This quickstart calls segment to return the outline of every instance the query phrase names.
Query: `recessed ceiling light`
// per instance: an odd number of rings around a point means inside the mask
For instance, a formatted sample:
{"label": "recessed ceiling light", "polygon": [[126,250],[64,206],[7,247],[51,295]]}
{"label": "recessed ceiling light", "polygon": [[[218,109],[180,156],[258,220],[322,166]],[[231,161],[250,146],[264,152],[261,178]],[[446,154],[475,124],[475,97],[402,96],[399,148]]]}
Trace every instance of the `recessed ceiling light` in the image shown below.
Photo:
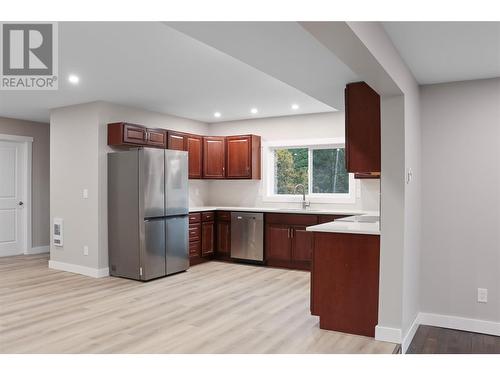
{"label": "recessed ceiling light", "polygon": [[214,115],[214,117],[219,118],[221,117],[221,113],[219,112],[215,112]]}
{"label": "recessed ceiling light", "polygon": [[297,104],[292,104],[291,106],[292,110],[296,110],[299,109],[299,105]]}
{"label": "recessed ceiling light", "polygon": [[258,109],[257,108],[253,108],[249,111],[253,114],[257,114],[258,113]]}
{"label": "recessed ceiling light", "polygon": [[68,81],[73,84],[78,84],[79,82],[79,77],[73,74],[72,74],[68,76]]}

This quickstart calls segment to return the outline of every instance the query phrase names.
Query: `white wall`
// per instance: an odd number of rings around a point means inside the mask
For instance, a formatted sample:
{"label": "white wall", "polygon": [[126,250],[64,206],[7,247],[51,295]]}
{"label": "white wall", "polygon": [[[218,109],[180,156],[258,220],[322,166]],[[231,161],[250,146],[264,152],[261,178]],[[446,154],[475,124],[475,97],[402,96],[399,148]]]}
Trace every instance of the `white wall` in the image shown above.
{"label": "white wall", "polygon": [[383,97],[381,101],[381,185],[381,241],[380,264],[379,309],[379,320],[378,325],[387,329],[399,331],[401,326],[403,309],[402,299],[403,291],[403,264],[404,254],[403,250],[404,238],[404,160],[401,156],[404,152],[404,110],[404,98],[401,96]]}
{"label": "white wall", "polygon": [[[344,112],[329,113],[302,115],[225,122],[209,125],[209,134],[214,135],[254,134],[262,136],[262,142],[271,141],[280,141],[345,137],[345,119]],[[265,178],[263,173],[262,180],[242,181],[232,181],[226,180],[209,182],[209,191],[208,202],[213,205],[273,207],[297,207],[301,203],[280,203],[263,201]],[[353,209],[379,211],[379,180],[356,180],[357,194],[355,203],[343,204],[312,203],[311,208],[336,209],[344,210]]]}
{"label": "white wall", "polygon": [[[421,282],[422,288],[422,312],[433,313],[482,320],[500,322],[500,92],[500,79],[485,80],[423,86],[421,92],[423,151],[423,242]],[[477,287],[488,288],[488,304],[482,304],[477,302]]]}
{"label": "white wall", "polygon": [[[51,110],[50,117],[50,218],[52,224],[54,217],[64,218],[64,247],[53,247],[51,233],[50,257],[51,261],[77,265],[94,269],[98,269],[98,235],[99,231],[98,214],[98,189],[99,185],[98,176],[98,108],[96,103],[91,103]],[[88,199],[82,199],[82,191],[86,187],[90,193]],[[83,255],[83,245],[89,246],[90,251],[88,256]]]}

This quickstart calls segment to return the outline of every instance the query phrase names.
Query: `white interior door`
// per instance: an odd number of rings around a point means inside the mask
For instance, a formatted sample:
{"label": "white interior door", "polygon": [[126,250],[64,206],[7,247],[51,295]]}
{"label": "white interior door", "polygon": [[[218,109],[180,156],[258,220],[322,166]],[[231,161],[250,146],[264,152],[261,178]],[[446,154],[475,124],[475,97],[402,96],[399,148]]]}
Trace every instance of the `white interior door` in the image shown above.
{"label": "white interior door", "polygon": [[25,168],[24,157],[25,157],[24,148],[24,144],[19,142],[0,141],[0,256],[5,256],[25,253],[25,229],[24,217],[25,213],[23,201],[26,189],[24,176],[26,171],[22,170]]}

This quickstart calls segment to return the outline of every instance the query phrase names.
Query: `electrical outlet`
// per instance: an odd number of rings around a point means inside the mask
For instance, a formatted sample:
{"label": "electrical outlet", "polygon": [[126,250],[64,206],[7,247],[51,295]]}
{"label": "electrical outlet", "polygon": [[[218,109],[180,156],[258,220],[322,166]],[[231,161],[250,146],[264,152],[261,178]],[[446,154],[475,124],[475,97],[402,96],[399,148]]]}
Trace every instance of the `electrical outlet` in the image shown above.
{"label": "electrical outlet", "polygon": [[82,195],[83,197],[83,199],[88,199],[89,193],[88,189],[83,189]]}
{"label": "electrical outlet", "polygon": [[88,246],[84,245],[86,246],[83,246],[83,254],[84,256],[88,256],[89,254],[89,250]]}
{"label": "electrical outlet", "polygon": [[488,290],[484,288],[478,288],[477,291],[477,302],[482,303],[487,303],[488,295]]}

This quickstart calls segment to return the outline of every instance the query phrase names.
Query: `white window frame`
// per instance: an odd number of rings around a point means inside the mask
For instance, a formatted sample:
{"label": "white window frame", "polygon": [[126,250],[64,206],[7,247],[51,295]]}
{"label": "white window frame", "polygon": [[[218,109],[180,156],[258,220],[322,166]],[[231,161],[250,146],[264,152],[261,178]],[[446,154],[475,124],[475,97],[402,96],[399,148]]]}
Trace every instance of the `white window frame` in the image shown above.
{"label": "white window frame", "polygon": [[[314,149],[337,148],[345,148],[345,138],[326,138],[322,139],[289,140],[279,141],[271,141],[263,143],[263,170],[264,188],[263,201],[268,202],[302,202],[302,194],[274,194],[274,181],[275,169],[274,150],[282,148],[308,148],[308,184],[311,189],[312,185],[312,152]],[[338,193],[325,194],[319,193],[312,193],[306,194],[306,200],[312,203],[331,203],[348,204],[355,203],[356,197],[356,181],[353,174],[349,172],[349,193],[344,194]]]}

